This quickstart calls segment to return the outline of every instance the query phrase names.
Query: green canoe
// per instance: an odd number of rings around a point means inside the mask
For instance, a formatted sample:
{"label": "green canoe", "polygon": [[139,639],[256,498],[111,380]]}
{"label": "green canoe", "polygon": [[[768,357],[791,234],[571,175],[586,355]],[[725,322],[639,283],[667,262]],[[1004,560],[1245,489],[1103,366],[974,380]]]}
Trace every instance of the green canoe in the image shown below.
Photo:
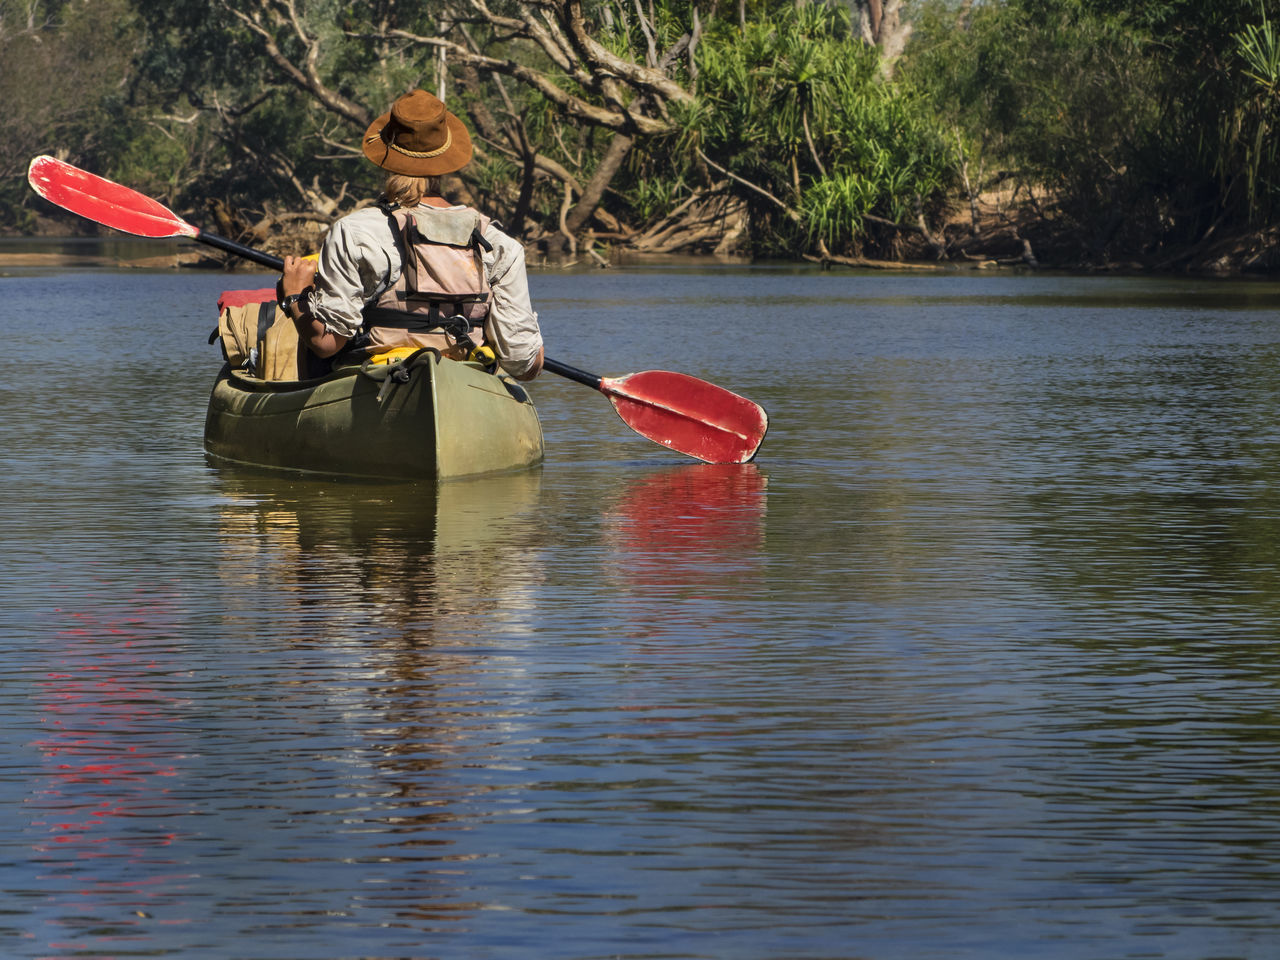
{"label": "green canoe", "polygon": [[545,451],[537,411],[523,387],[506,376],[491,374],[477,364],[444,359],[427,349],[391,365],[342,368],[323,378],[303,381],[264,381],[225,366],[212,388],[205,428],[205,450],[213,461],[353,478],[439,480],[515,471],[541,463]]}

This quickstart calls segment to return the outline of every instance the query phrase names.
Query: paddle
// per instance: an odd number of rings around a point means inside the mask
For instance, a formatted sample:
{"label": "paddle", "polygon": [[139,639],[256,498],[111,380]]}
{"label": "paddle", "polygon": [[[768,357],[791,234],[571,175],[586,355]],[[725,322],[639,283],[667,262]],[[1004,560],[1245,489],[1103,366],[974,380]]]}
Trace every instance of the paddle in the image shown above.
{"label": "paddle", "polygon": [[[605,393],[624,422],[640,435],[686,455],[712,463],[742,463],[753,459],[767,430],[767,415],[760,405],[723,388],[687,375],[663,371],[646,371],[617,378],[604,378],[548,358],[544,361],[545,370]],[[51,156],[38,156],[29,163],[28,181],[37,194],[63,208],[104,225],[134,235],[155,238],[187,237],[277,271],[283,268],[282,259],[207,232],[184,221],[162,204],[129,188],[87,172]]]}

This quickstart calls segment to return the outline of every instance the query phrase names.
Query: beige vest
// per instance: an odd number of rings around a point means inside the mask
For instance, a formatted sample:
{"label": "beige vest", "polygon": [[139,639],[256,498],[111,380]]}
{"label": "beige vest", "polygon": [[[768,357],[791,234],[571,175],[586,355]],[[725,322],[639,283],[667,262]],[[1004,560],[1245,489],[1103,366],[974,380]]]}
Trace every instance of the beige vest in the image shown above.
{"label": "beige vest", "polygon": [[431,330],[450,317],[463,316],[468,325],[460,325],[476,347],[484,342],[484,324],[489,312],[490,287],[482,259],[482,236],[490,221],[472,208],[445,209],[421,205],[411,209],[397,208],[392,214],[403,255],[403,265],[398,281],[364,312],[370,340],[368,350],[371,354],[401,347],[432,347],[453,358],[464,358],[468,351],[451,331]]}

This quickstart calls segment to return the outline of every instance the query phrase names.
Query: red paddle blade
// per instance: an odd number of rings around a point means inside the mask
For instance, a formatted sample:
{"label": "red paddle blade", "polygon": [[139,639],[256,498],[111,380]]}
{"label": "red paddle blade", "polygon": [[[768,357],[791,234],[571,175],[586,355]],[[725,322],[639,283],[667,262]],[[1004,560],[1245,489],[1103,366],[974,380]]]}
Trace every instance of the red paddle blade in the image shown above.
{"label": "red paddle blade", "polygon": [[753,458],[764,437],[768,423],[766,412],[756,403],[713,384],[684,374],[661,371],[645,371],[618,378],[602,378],[599,389],[608,396],[622,419],[636,432],[671,449],[710,463],[744,463]]}
{"label": "red paddle blade", "polygon": [[97,176],[50,156],[37,156],[29,165],[28,180],[35,192],[45,199],[79,215],[124,232],[151,238],[198,236],[200,231],[180,218],[160,203],[124,186]]}

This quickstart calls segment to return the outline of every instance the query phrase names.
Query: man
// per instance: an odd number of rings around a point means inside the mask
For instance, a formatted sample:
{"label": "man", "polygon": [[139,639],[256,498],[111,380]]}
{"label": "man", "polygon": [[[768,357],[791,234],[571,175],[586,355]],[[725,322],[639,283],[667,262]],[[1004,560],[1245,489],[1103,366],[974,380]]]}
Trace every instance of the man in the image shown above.
{"label": "man", "polygon": [[456,359],[463,359],[483,341],[494,350],[499,366],[518,380],[533,380],[542,369],[544,351],[537,316],[530,304],[523,247],[472,208],[452,204],[440,195],[439,177],[463,168],[472,156],[471,140],[465,126],[436,97],[419,89],[402,96],[366,130],[362,151],[369,160],[388,172],[384,196],[378,205],[361,209],[335,222],[324,242],[317,262],[286,256],[281,286],[283,308],[293,320],[303,341],[321,359],[340,353],[362,356],[403,348],[433,347]]}

